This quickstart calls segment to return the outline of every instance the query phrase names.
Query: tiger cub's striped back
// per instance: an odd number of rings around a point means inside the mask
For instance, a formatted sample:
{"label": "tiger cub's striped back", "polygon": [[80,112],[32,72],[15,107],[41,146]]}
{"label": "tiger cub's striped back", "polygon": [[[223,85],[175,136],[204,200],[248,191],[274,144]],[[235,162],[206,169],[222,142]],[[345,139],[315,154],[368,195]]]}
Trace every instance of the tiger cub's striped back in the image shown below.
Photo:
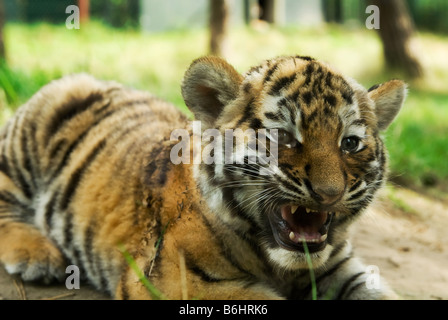
{"label": "tiger cub's striped back", "polygon": [[[47,85],[25,105],[21,107],[3,129],[0,142],[0,178],[1,224],[27,222],[26,227],[38,232],[52,240],[39,239],[37,243],[29,242],[30,251],[41,241],[60,248],[70,264],[75,264],[83,270],[81,274],[90,279],[97,287],[113,292],[123,264],[122,254],[116,249],[119,244],[132,249],[141,239],[141,234],[147,232],[152,218],[147,212],[145,203],[146,197],[142,189],[145,167],[160,149],[160,142],[168,137],[172,129],[184,126],[185,118],[172,106],[146,93],[125,88],[115,83],[99,82],[86,74],[67,77]],[[20,272],[28,280],[43,277],[50,279],[53,275],[46,273],[45,261],[30,262],[30,266],[21,265],[21,259],[27,259],[29,254],[24,252],[22,257],[15,257],[10,261],[2,256],[2,260],[10,272]],[[62,257],[55,253],[60,269],[55,268],[54,274],[58,279],[65,275]],[[0,237],[0,252],[12,244]],[[14,243],[19,239],[11,239]]]}

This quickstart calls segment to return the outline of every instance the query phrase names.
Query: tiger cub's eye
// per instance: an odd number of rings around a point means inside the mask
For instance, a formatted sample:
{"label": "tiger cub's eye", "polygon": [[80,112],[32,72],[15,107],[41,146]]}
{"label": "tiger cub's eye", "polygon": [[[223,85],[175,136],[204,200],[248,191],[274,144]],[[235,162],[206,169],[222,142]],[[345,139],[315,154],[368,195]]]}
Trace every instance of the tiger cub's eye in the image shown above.
{"label": "tiger cub's eye", "polygon": [[293,136],[288,132],[284,130],[280,129],[278,131],[278,144],[282,145],[286,145],[286,146],[291,148],[296,146],[297,142]]}
{"label": "tiger cub's eye", "polygon": [[350,152],[355,152],[358,148],[360,140],[358,137],[352,136],[350,137],[344,138],[341,142],[341,148],[343,151]]}

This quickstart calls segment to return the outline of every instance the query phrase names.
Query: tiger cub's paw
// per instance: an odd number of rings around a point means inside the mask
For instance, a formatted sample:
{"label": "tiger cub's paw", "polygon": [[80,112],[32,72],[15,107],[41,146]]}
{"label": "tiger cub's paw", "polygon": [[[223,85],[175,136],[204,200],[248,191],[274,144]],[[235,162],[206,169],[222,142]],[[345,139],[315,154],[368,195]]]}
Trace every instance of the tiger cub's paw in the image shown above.
{"label": "tiger cub's paw", "polygon": [[51,242],[47,241],[40,241],[29,247],[25,247],[15,248],[3,254],[2,261],[8,274],[19,274],[24,281],[39,281],[48,284],[56,280],[60,282],[63,281],[66,276],[65,271],[65,262],[62,253]]}

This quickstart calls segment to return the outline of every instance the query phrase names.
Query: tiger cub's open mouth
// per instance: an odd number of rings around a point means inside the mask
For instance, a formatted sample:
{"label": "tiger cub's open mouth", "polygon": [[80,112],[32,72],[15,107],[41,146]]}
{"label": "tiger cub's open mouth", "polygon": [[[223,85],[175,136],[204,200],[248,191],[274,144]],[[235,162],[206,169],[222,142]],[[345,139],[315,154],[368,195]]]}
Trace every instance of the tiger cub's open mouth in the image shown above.
{"label": "tiger cub's open mouth", "polygon": [[303,242],[305,242],[309,252],[316,252],[324,249],[327,243],[327,233],[334,213],[323,211],[317,211],[304,207],[296,205],[286,205],[279,208],[279,210],[268,215],[275,240],[280,246],[288,250],[305,252]]}

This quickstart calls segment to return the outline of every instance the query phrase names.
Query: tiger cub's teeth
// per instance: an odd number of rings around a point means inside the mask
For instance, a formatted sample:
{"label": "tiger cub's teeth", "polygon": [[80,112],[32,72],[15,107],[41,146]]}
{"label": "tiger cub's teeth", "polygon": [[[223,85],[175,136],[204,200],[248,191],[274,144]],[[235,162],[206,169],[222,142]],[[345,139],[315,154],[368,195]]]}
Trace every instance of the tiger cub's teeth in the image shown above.
{"label": "tiger cub's teeth", "polygon": [[[299,206],[297,205],[292,205],[290,206],[291,212],[291,214],[294,214],[297,210]],[[306,214],[307,213],[313,213],[318,212],[318,211],[310,209],[311,208],[307,208],[305,207]]]}
{"label": "tiger cub's teeth", "polygon": [[291,231],[289,235],[290,240],[294,241],[295,235],[293,231]]}

